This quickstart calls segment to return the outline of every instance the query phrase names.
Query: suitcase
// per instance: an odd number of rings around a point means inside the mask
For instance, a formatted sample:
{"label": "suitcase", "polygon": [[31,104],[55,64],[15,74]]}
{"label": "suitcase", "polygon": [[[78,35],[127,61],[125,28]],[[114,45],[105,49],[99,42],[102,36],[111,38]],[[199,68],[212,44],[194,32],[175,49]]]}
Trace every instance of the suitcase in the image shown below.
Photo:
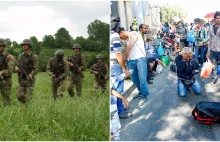
{"label": "suitcase", "polygon": [[220,103],[216,102],[200,102],[200,104],[199,102],[193,110],[192,113],[193,117],[199,121],[200,122],[204,124],[209,124],[207,125],[218,123],[220,123]]}

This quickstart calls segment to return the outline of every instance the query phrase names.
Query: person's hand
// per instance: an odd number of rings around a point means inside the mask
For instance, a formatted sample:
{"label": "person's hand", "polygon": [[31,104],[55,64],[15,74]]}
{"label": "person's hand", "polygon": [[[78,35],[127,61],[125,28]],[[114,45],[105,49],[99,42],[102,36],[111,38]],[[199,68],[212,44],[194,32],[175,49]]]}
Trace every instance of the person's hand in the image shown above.
{"label": "person's hand", "polygon": [[109,77],[105,76],[105,80],[108,80],[108,78]]}
{"label": "person's hand", "polygon": [[193,58],[193,54],[191,53],[189,53],[189,59],[191,60]]}
{"label": "person's hand", "polygon": [[21,72],[17,66],[16,65],[15,70],[17,72]]}
{"label": "person's hand", "polygon": [[129,108],[129,104],[126,98],[125,97],[122,101],[124,105],[124,108],[127,109]]}
{"label": "person's hand", "polygon": [[98,75],[98,72],[96,71],[93,72],[95,73],[93,74]]}
{"label": "person's hand", "polygon": [[28,75],[27,78],[28,80],[32,80],[32,76],[30,75]]}
{"label": "person's hand", "polygon": [[182,56],[183,59],[186,60],[188,59],[188,54],[187,53],[183,53]]}
{"label": "person's hand", "polygon": [[74,66],[70,61],[69,66],[73,67]]}
{"label": "person's hand", "polygon": [[203,46],[203,42],[199,42],[199,45],[197,46]]}
{"label": "person's hand", "polygon": [[122,69],[123,71],[123,73],[125,73],[127,79],[130,75],[130,72],[126,69]]}
{"label": "person's hand", "polygon": [[207,59],[211,58],[210,57],[210,53],[209,51],[206,55]]}

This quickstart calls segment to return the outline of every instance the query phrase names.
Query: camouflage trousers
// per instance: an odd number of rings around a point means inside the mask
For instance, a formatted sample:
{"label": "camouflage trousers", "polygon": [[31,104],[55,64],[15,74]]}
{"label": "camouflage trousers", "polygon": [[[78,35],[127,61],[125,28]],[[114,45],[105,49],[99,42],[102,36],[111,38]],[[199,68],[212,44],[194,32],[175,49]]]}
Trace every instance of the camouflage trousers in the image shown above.
{"label": "camouflage trousers", "polygon": [[65,80],[56,81],[52,80],[52,87],[51,85],[54,100],[56,100],[58,98],[62,98],[63,96],[63,94],[65,90],[65,87],[66,83],[65,85],[66,80],[64,79]]}
{"label": "camouflage trousers", "polygon": [[[83,78],[79,73],[72,73],[71,71],[70,75],[67,89],[70,96],[73,97],[76,95],[78,96],[81,96],[82,94]],[[74,85],[76,88],[76,94],[75,93],[73,89],[74,89]]]}
{"label": "camouflage trousers", "polygon": [[103,94],[106,90],[106,80],[100,80],[95,78],[93,88],[93,92],[97,92],[100,87]]}
{"label": "camouflage trousers", "polygon": [[33,94],[35,80],[34,77],[32,81],[26,80],[19,80],[19,86],[17,87],[16,94],[17,98],[20,102],[25,103],[32,98]]}
{"label": "camouflage trousers", "polygon": [[4,79],[5,83],[2,81],[0,81],[0,87],[2,98],[3,103],[5,106],[9,105],[11,100],[10,98],[12,83],[12,78],[6,78]]}

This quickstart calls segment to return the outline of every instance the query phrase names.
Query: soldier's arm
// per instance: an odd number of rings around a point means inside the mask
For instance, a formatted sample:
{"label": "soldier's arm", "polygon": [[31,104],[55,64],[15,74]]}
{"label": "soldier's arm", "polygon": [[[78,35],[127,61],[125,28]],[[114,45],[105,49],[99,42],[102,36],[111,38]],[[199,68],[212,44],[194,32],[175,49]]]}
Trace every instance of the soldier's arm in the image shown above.
{"label": "soldier's arm", "polygon": [[91,69],[95,67],[95,63],[90,69],[90,74],[95,74],[95,71],[91,70]]}
{"label": "soldier's arm", "polygon": [[109,69],[107,64],[105,64],[106,71],[105,78],[109,78]]}
{"label": "soldier's arm", "polygon": [[38,71],[38,56],[36,55],[34,55],[33,62],[33,69],[31,73],[30,74],[32,77],[36,75]]}
{"label": "soldier's arm", "polygon": [[7,64],[7,69],[1,71],[2,76],[9,76],[13,73],[14,67],[14,61],[15,61],[13,56],[12,55],[8,55],[6,60]]}
{"label": "soldier's arm", "polygon": [[66,78],[69,73],[69,69],[68,62],[66,61],[64,61],[64,72],[59,78],[62,80]]}
{"label": "soldier's arm", "polygon": [[51,59],[49,59],[48,62],[46,69],[46,71],[50,76],[51,74],[50,75],[51,69]]}
{"label": "soldier's arm", "polygon": [[79,68],[81,69],[79,70],[83,70],[82,71],[86,69],[86,62],[84,54],[83,56],[82,54],[81,59],[82,64]]}

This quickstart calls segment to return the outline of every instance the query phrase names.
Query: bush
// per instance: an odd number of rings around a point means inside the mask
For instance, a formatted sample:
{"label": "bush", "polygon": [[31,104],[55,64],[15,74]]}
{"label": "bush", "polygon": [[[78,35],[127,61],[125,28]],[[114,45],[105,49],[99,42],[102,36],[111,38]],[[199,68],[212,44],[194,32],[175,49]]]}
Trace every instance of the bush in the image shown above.
{"label": "bush", "polygon": [[45,72],[46,70],[46,68],[49,58],[53,57],[55,52],[52,50],[42,50],[39,55],[38,61],[39,63],[39,68],[38,66],[39,72]]}

